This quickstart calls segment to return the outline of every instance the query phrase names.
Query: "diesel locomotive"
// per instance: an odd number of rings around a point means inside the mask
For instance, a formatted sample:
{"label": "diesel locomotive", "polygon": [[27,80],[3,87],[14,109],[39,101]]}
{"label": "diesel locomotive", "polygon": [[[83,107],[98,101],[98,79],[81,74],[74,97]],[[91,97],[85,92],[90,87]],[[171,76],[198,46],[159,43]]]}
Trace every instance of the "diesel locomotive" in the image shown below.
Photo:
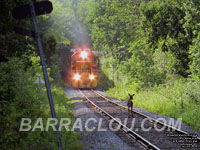
{"label": "diesel locomotive", "polygon": [[72,49],[73,53],[71,56],[71,68],[70,72],[71,80],[70,78],[71,85],[72,87],[80,89],[92,89],[96,87],[98,83],[99,76],[98,71],[99,61],[98,56],[95,52],[88,48],[79,48],[75,49]]}

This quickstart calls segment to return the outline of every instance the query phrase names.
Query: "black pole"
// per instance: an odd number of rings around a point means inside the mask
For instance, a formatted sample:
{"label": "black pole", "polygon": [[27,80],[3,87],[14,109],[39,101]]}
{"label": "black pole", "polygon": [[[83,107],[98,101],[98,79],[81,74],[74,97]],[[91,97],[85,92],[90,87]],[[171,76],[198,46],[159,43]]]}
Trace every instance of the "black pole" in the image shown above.
{"label": "black pole", "polygon": [[[40,54],[40,58],[42,66],[43,73],[46,87],[47,91],[48,98],[50,106],[50,107],[52,118],[55,118],[56,120],[56,114],[54,106],[54,104],[53,100],[50,86],[48,76],[45,62],[44,58],[44,54],[41,40],[38,27],[36,19],[36,16],[34,4],[32,1],[30,4],[30,8],[33,21],[35,32],[35,37],[37,41]],[[61,137],[60,133],[58,129],[58,125],[56,125],[56,131],[58,140],[58,144],[59,150],[62,150],[62,144]]]}

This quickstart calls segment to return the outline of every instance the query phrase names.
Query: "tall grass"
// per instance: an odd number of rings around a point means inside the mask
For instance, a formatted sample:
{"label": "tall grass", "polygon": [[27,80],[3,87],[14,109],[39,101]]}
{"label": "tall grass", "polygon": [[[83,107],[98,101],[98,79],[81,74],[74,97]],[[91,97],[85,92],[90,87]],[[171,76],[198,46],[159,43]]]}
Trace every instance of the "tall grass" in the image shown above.
{"label": "tall grass", "polygon": [[[73,116],[72,108],[70,102],[69,104],[70,100],[69,99],[64,92],[65,91],[61,88],[56,87],[52,86],[52,94],[54,101],[55,109],[58,121],[59,123],[61,118],[68,118],[71,120],[71,124],[69,125],[69,129],[71,129],[75,119]],[[61,133],[61,137],[63,148],[65,150],[77,150],[82,149],[82,148],[79,142],[79,133],[74,131],[66,131],[65,128],[62,128]],[[56,135],[55,131],[51,131],[51,130],[46,133],[47,140],[48,139],[46,144],[50,144],[49,141],[55,141],[51,143],[51,148],[53,149],[57,149],[57,143]],[[43,105],[40,107],[45,109],[45,116],[43,116],[43,119],[46,121],[45,119],[51,118],[49,105],[46,93],[45,95],[45,101]],[[45,92],[45,89],[44,90]]]}
{"label": "tall grass", "polygon": [[132,88],[123,85],[123,87],[119,85],[116,87],[108,90],[107,93],[112,96],[122,100],[127,100],[128,98],[128,92],[131,93],[136,93],[136,97],[135,95],[133,102],[136,107],[139,107],[148,110],[152,112],[171,117],[176,118],[182,118],[182,120],[194,129],[199,130],[200,130],[200,121],[199,117],[200,113],[200,94],[199,90],[200,88],[200,84],[199,80],[185,79],[173,79],[168,81],[164,84],[150,88],[144,89],[137,92]]}

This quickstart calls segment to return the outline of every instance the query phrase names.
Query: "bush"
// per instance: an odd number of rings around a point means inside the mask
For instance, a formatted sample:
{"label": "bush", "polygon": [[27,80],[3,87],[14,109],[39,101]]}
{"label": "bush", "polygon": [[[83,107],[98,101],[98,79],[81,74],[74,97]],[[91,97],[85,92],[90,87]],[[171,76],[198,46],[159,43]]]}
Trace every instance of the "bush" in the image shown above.
{"label": "bush", "polygon": [[0,108],[0,115],[1,133],[0,137],[1,141],[1,149],[21,149],[21,147],[26,147],[34,143],[34,138],[30,138],[32,137],[39,136],[39,133],[19,132],[20,123],[22,118],[32,118],[33,121],[43,113],[40,109],[40,103],[42,99],[40,93],[39,88],[34,85],[31,76],[30,70],[26,72],[22,61],[17,58],[12,58],[6,63],[0,63],[0,84],[1,82],[0,91],[1,95]]}
{"label": "bush", "polygon": [[111,78],[112,78],[110,73],[112,69],[110,62],[108,61],[108,57],[104,56],[102,56],[101,59],[99,67],[99,77],[98,88],[100,88],[104,90],[108,90],[109,88],[113,87],[114,83]]}
{"label": "bush", "polygon": [[190,69],[194,78],[199,78],[200,80],[200,41],[199,43],[200,39],[200,34],[199,32],[199,36],[193,40],[193,43],[190,47],[190,52],[189,50],[190,54],[190,58],[191,60],[190,65]]}
{"label": "bush", "polygon": [[[38,58],[33,56],[28,59],[33,63],[31,67],[25,67],[23,59],[15,58],[9,58],[8,62],[0,64],[0,85],[0,124],[1,124],[0,129],[0,146],[2,150],[6,150],[37,149],[57,149],[57,140],[55,135],[56,133],[52,131],[46,132],[41,132],[40,130],[24,132],[19,132],[21,118],[30,118],[34,124],[38,117],[44,120],[51,117],[49,109],[49,104],[45,92],[45,88],[42,96],[39,86],[33,83],[41,72],[40,62]],[[52,91],[55,104],[55,108],[57,113],[58,118],[65,117],[72,118],[72,114],[70,106],[66,102],[68,99],[62,89],[52,87]],[[70,132],[62,131],[63,149],[80,149],[80,146],[78,144],[78,134],[74,132]]]}

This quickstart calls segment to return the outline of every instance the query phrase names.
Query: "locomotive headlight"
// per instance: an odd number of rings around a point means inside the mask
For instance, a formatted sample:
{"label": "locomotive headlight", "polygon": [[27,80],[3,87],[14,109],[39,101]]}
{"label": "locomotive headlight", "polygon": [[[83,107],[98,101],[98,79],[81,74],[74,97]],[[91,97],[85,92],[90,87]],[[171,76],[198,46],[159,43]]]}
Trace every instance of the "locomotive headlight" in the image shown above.
{"label": "locomotive headlight", "polygon": [[94,79],[94,75],[91,74],[89,77],[92,81]]}
{"label": "locomotive headlight", "polygon": [[87,57],[87,55],[88,55],[86,51],[82,51],[81,54],[81,56],[83,59]]}
{"label": "locomotive headlight", "polygon": [[75,74],[74,77],[74,79],[78,81],[79,79],[80,81],[80,75],[79,74]]}

